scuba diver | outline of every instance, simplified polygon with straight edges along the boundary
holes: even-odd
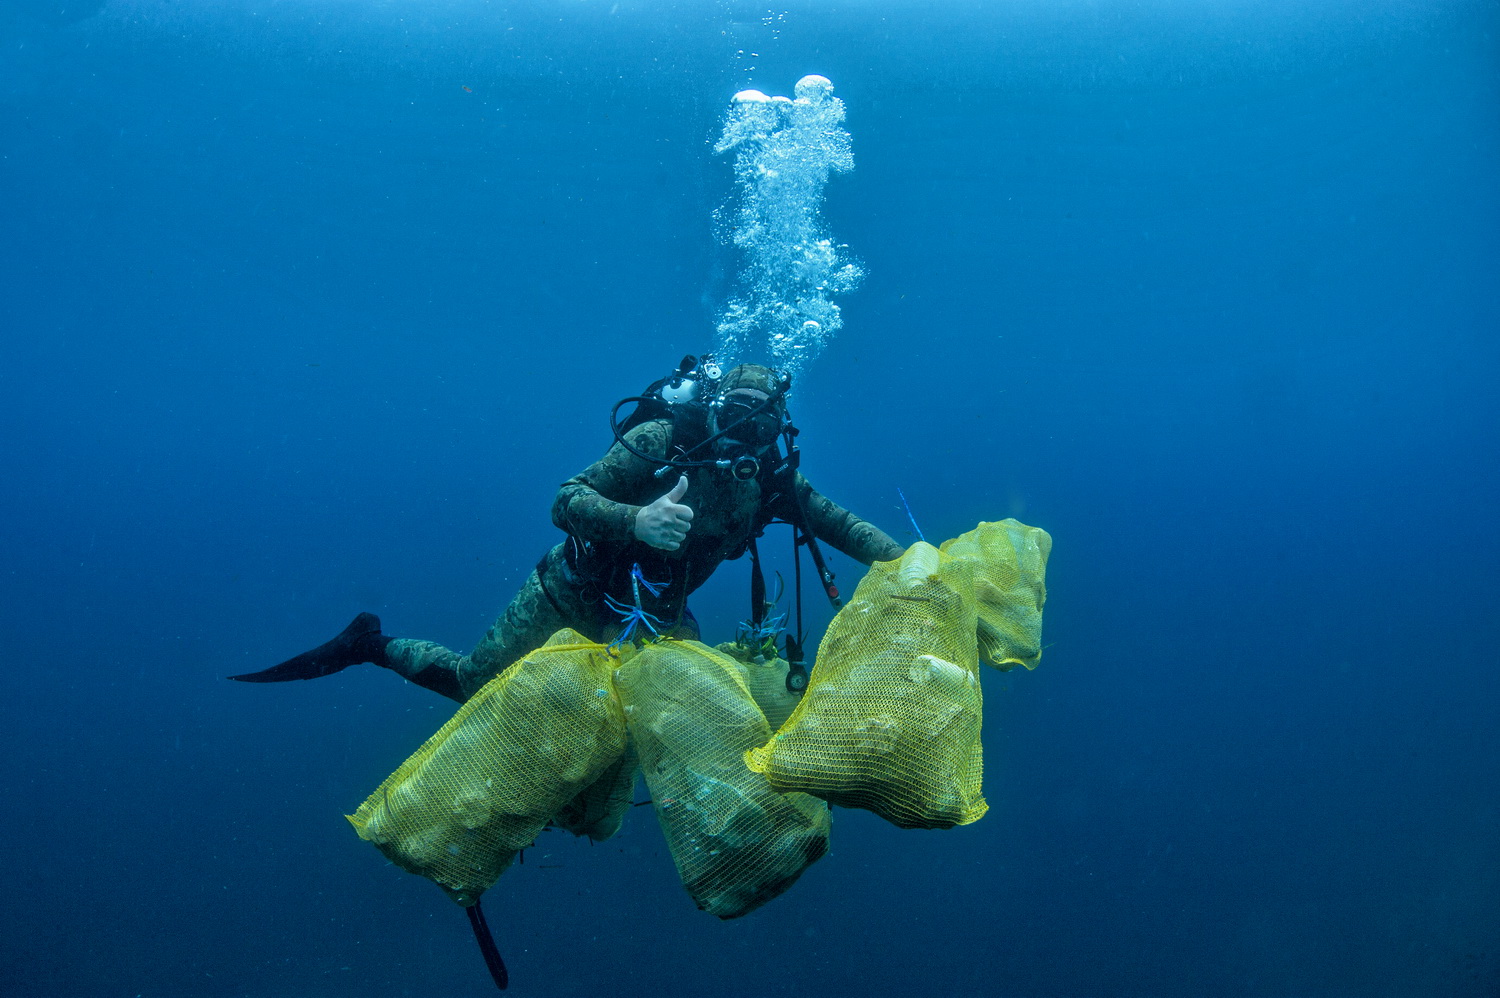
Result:
[[[634,640],[654,635],[696,639],[700,635],[686,600],[725,561],[752,554],[751,629],[765,625],[769,610],[755,542],[767,525],[780,521],[794,525],[797,551],[806,546],[828,599],[839,606],[838,592],[816,544],[821,539],[866,566],[902,556],[904,545],[815,491],[798,469],[800,454],[785,402],[792,385],[789,374],[749,363],[724,371],[710,356],[686,357],[674,373],[615,405],[610,418],[616,441],[602,458],[562,485],[552,505],[552,520],[568,536],[544,555],[519,593],[467,656],[432,642],[384,635],[377,615],[362,612],[334,639],[263,671],[229,677],[244,682],[278,682],[327,676],[357,663],[373,663],[460,703],[563,627],[572,628],[595,642]],[[788,688],[799,693],[807,681],[800,638],[787,634]],[[636,407],[622,423],[619,410],[632,402]]]

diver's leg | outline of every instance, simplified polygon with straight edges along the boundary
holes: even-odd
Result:
[[[568,591],[558,592],[558,585],[547,586],[538,571],[533,570],[524,586],[474,649],[458,676],[466,698],[528,653],[541,646],[560,629],[573,628],[593,640],[595,636],[586,609]]]
[[[352,665],[368,662],[391,670],[418,684],[461,702],[464,698],[457,684],[458,663],[464,658],[435,643],[392,638],[382,634],[379,617],[363,611],[339,635],[324,644],[262,671],[228,677],[238,681],[264,683],[318,678],[338,672]]]
[[[396,638],[390,640],[386,647],[383,659],[374,663],[395,672],[412,682],[461,703],[466,699],[458,684],[459,671],[466,657],[434,642],[412,639]]]
[[[461,655],[437,643],[408,639],[394,639],[386,646],[384,666],[412,681],[463,703],[489,681],[531,651],[539,647],[559,629],[570,626],[593,638],[582,607],[571,607],[572,599],[562,603],[575,612],[565,613],[549,596],[537,572],[533,571],[524,586],[470,654]]]
[[[577,588],[559,571],[563,563],[560,545],[538,566],[548,582],[534,569],[526,584],[470,655],[462,655],[434,642],[383,636],[378,616],[361,612],[336,638],[268,669],[230,677],[235,680],[261,683],[318,678],[359,663],[370,662],[394,672],[415,683],[461,703],[500,672],[543,643],[559,629],[569,626],[595,641],[600,637],[589,605],[577,594]]]

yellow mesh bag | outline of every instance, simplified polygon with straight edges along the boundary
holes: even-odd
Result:
[[[1045,566],[1051,550],[1051,538],[1045,531],[1009,519],[995,523],[985,522],[970,531],[941,545],[941,550],[950,557],[964,559],[973,563],[973,597],[978,618],[979,660],[1007,672],[1018,664],[1034,670],[1041,657],[1040,635],[1045,595]]]
[[[472,905],[559,810],[595,784],[625,753],[627,738],[622,710],[611,686],[612,659],[603,647],[566,628],[486,685],[390,777],[348,818],[362,838],[372,842],[398,866],[433,880],[461,905]],[[599,824],[598,811],[587,824]]]
[[[765,742],[771,731],[733,660],[696,641],[671,641],[647,646],[624,662],[615,675],[616,688],[655,808],[682,882],[700,908],[726,919],[743,915],[785,891],[810,864],[826,853],[831,819],[825,804],[804,794],[775,792],[763,776],[749,771],[742,762],[745,751]]]
[[[606,840],[618,831],[633,804],[634,787],[641,768],[633,745],[627,745],[626,752],[593,783],[560,809],[550,823],[579,836],[587,836],[596,841]]]
[[[944,828],[976,821],[988,810],[981,792],[979,645],[983,635],[987,660],[1006,668],[1019,663],[1033,668],[1040,655],[1040,609],[1045,596],[1043,575],[1051,541],[1045,532],[1009,520],[984,524],[938,549],[919,541],[898,560],[875,564],[831,623],[820,645],[811,685],[790,718],[767,743],[745,754],[746,764],[781,792],[803,791],[838,805],[870,809],[900,827]]]
[[[771,730],[776,730],[784,723],[800,700],[800,693],[790,692],[785,684],[790,665],[786,659],[775,657],[768,660],[752,650],[734,642],[726,642],[715,646],[715,650],[733,660],[753,699],[764,715]]]

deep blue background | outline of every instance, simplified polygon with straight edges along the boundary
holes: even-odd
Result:
[[[8,995],[454,995],[491,989],[459,908],[358,840],[341,817],[450,714],[449,703],[366,666],[311,685],[248,687],[223,681],[324,640],[359,608],[381,612],[388,631],[470,647],[549,543],[552,490],[605,448],[607,406],[709,344],[735,263],[713,240],[708,215],[729,193],[728,165],[709,151],[729,95],[747,85],[782,94],[805,72],[829,75],[848,106],[858,167],[830,185],[825,215],[871,276],[845,304],[846,329],[796,388],[808,474],[823,491],[904,537],[899,485],[931,537],[1011,514],[1053,533],[1045,660],[1036,673],[985,675],[988,817],[951,832],[901,832],[860,811],[836,814],[833,852],[780,900],[732,924],[695,911],[646,810],[599,848],[552,832],[487,902],[520,995],[1488,995],[1500,990],[1499,530],[1500,15],[1494,2],[1059,3],[821,4],[609,3],[20,2],[0,9],[0,612],[5,655],[0,991]],[[743,567],[729,565],[696,605],[712,636],[727,636],[745,598]]]

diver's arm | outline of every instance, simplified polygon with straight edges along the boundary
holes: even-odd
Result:
[[[601,544],[622,546],[636,540],[636,520],[644,506],[629,500],[656,499],[655,493],[666,493],[676,481],[675,477],[656,478],[654,472],[661,465],[638,457],[617,441],[602,458],[563,484],[555,497],[551,513],[555,525],[580,539]],[[671,439],[671,424],[664,420],[645,422],[625,433],[626,442],[638,452],[654,457],[665,456]]]
[[[862,519],[816,491],[799,471],[796,476],[795,485],[814,535],[850,557],[868,566],[875,562],[893,560],[900,557],[906,548],[876,526]]]

